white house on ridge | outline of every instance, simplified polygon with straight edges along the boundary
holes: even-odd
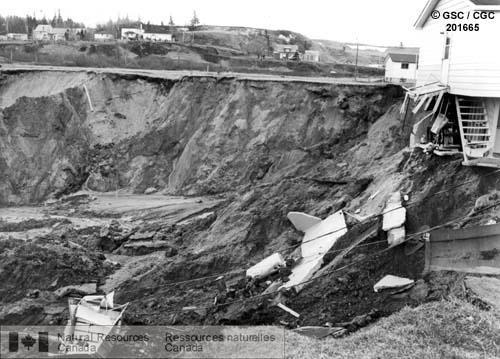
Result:
[[[429,0],[415,23],[415,28],[421,32],[421,43],[418,64],[416,87],[409,89],[407,99],[411,98],[417,102],[413,112],[417,113],[422,110],[431,111],[418,123],[423,127],[432,128],[430,136],[442,139],[449,135],[447,141],[438,145],[453,145],[460,149],[464,158],[463,165],[474,165],[500,168],[500,44],[496,40],[500,33],[500,0]],[[446,19],[448,12],[464,12],[464,19]],[[459,139],[458,144],[452,137]]]
[[[417,66],[419,53],[417,48],[398,48],[394,49],[389,49],[386,53],[384,64],[385,68],[385,81],[393,83],[416,83],[416,78]]]

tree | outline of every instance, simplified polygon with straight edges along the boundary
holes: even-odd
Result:
[[[64,22],[62,17],[61,14],[60,10],[58,10],[58,13],[56,21],[56,25],[59,27],[64,25]]]
[[[200,21],[198,17],[197,16],[196,11],[193,11],[193,17],[190,22],[190,31],[195,31],[199,25],[200,23]]]
[[[168,25],[171,26],[175,26],[174,20],[173,19],[171,15],[170,14],[169,21]]]

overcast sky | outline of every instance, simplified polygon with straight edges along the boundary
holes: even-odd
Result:
[[[60,8],[63,18],[70,17],[75,20],[84,22],[88,26],[94,26],[109,19],[127,15],[132,19],[139,19],[153,23],[167,22],[170,15],[174,18],[175,23],[180,25],[188,22],[195,9],[202,24],[243,26],[274,29],[285,29],[299,32],[311,38],[336,40],[347,42],[356,41],[378,45],[397,45],[401,42],[408,46],[417,44],[418,34],[412,27],[427,0],[301,0],[180,0],[175,1],[129,0],[112,1],[100,0],[18,0],[12,1],[0,0],[0,14],[26,15],[34,13],[38,16],[52,17]]]

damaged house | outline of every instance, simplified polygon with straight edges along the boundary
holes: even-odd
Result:
[[[439,155],[462,153],[464,159],[463,164],[470,166],[500,167],[500,46],[490,41],[500,33],[500,0],[429,0],[415,24],[416,29],[422,32],[422,43],[420,49],[416,86],[407,90],[407,96],[401,111],[405,114],[409,109],[409,103],[411,99],[416,104],[412,111],[419,116],[419,120],[414,126],[411,146],[423,146]],[[452,12],[464,14],[462,19],[451,19]]]

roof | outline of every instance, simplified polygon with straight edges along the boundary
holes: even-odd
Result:
[[[436,7],[441,0],[428,0],[428,1],[424,8],[420,14],[414,26],[418,29],[422,29],[432,12]],[[472,6],[500,6],[500,0],[469,0]]]
[[[291,52],[299,51],[298,50],[298,45],[279,44],[278,44],[275,44],[274,47],[275,52],[285,52],[285,48],[289,48]]]
[[[385,52],[385,54],[412,54],[414,55],[419,54],[419,50],[421,50],[417,47],[389,47]]]
[[[70,30],[67,28],[53,28],[52,31],[53,34],[64,34],[68,31]]]
[[[404,54],[394,53],[390,53],[386,56],[390,57],[393,62],[404,63],[417,63],[418,55],[419,54]]]
[[[171,32],[170,28],[167,26],[147,24],[143,25],[143,27],[146,33],[166,34],[170,34]]]
[[[50,25],[44,25],[40,24],[39,26],[38,24],[34,31],[48,32],[52,31],[52,26]]]

